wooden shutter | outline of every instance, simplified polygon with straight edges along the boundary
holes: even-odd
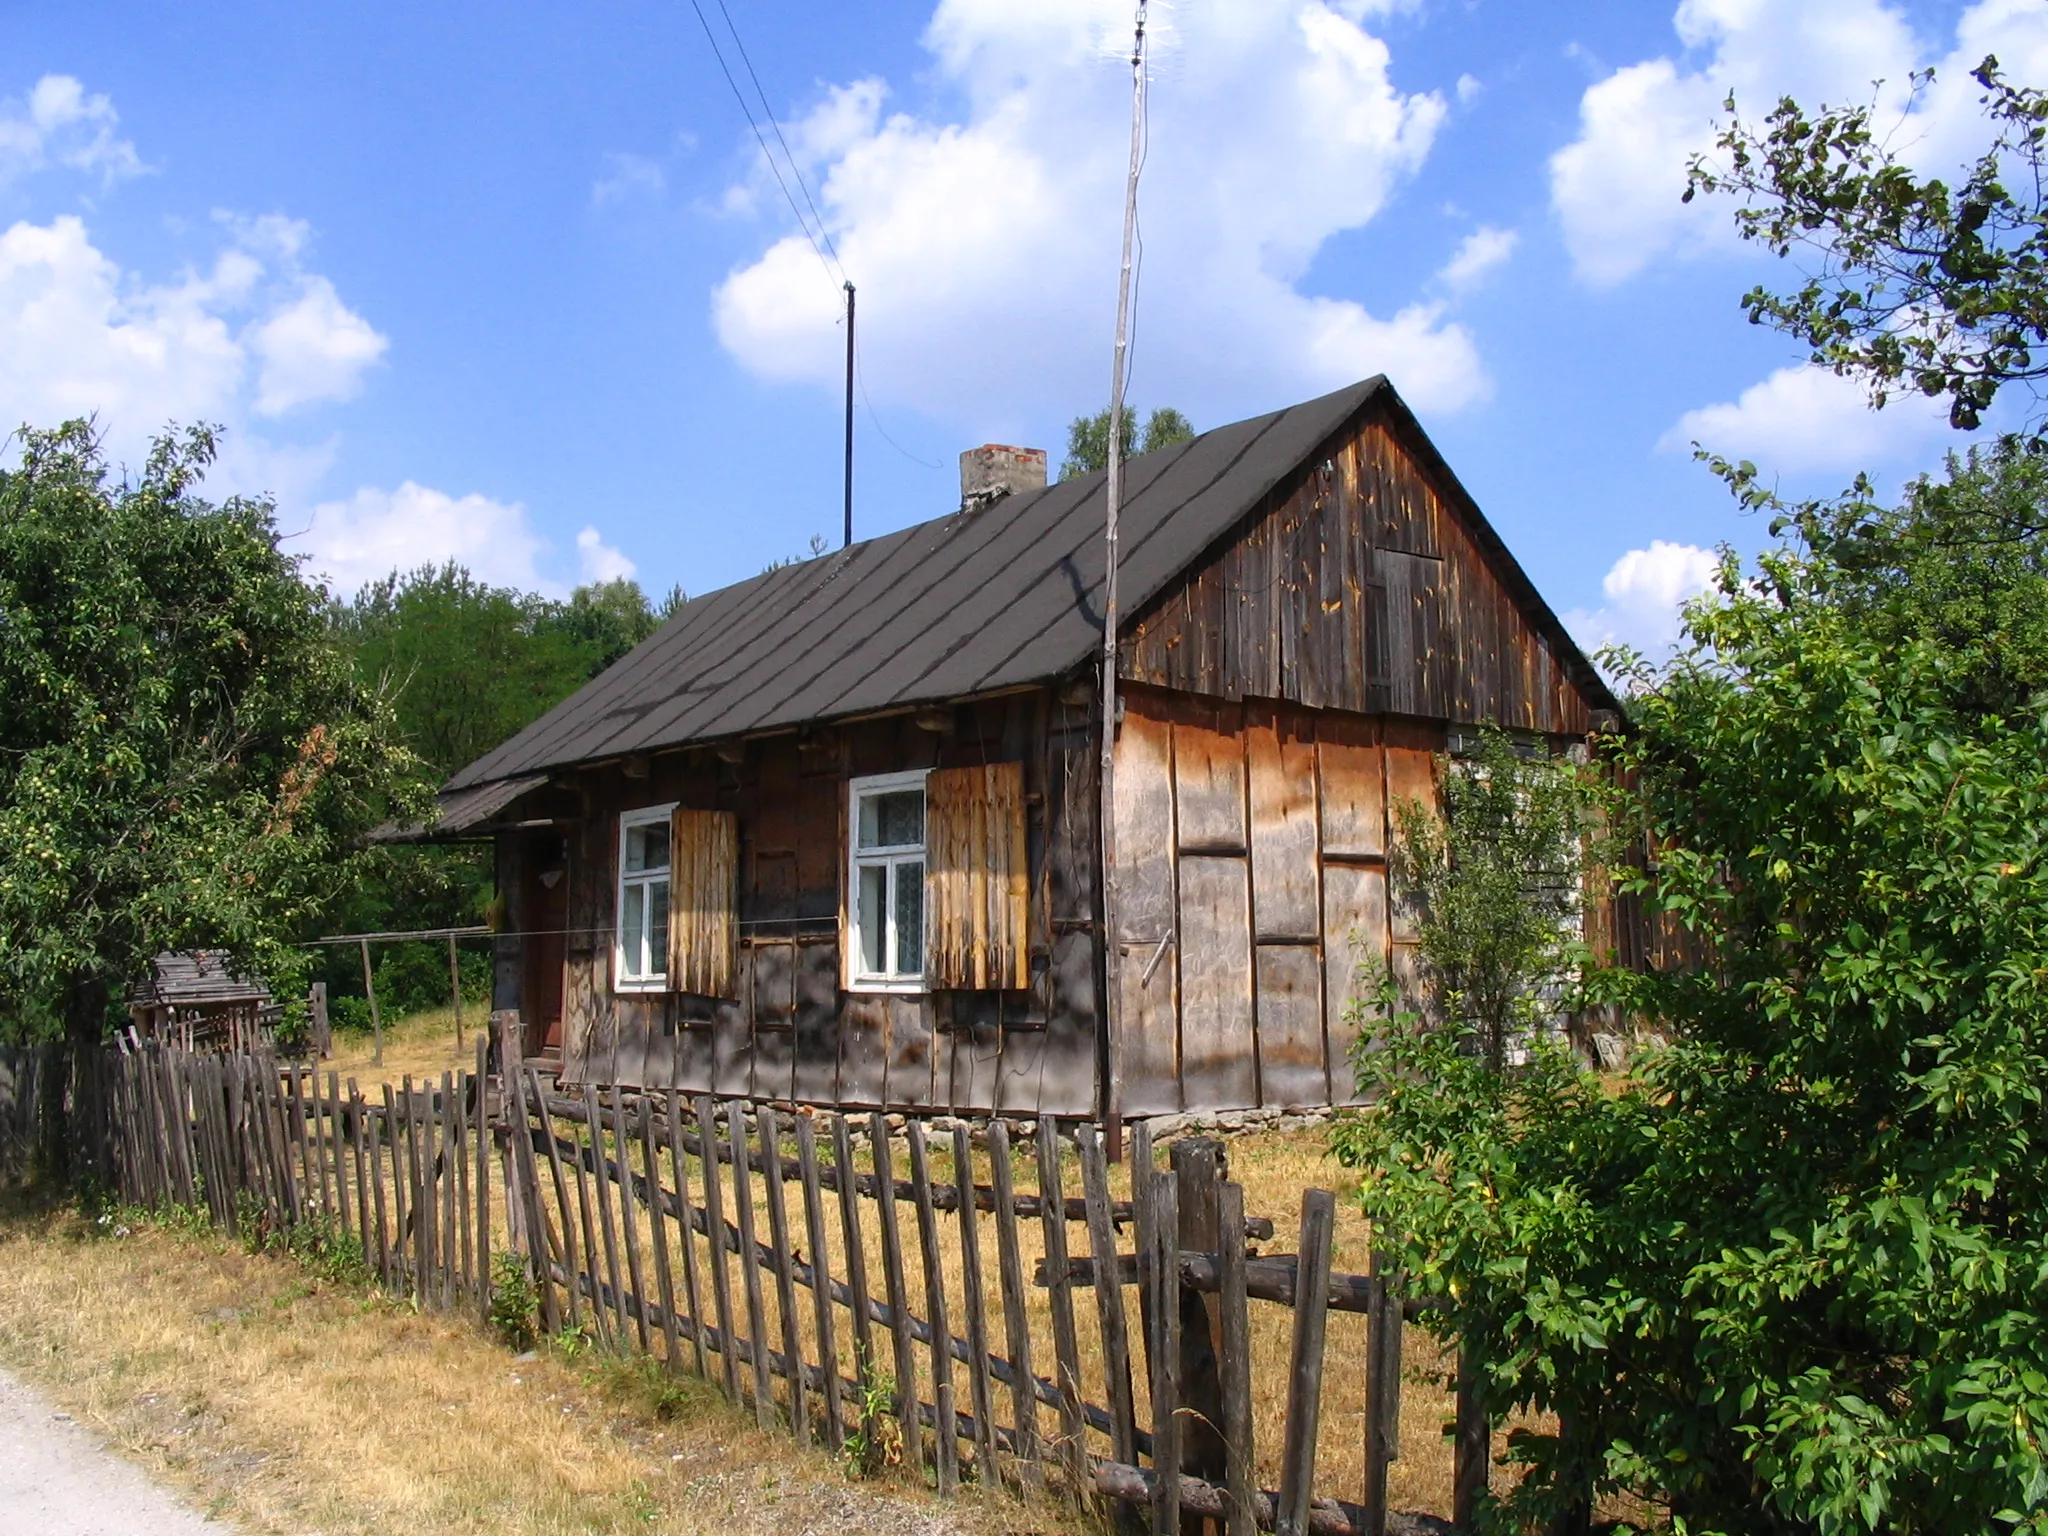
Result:
[[[932,771],[926,781],[927,900],[926,974],[934,989],[1026,989],[1029,983],[1028,879],[1022,765],[1014,762]]]
[[[730,999],[737,999],[736,930],[737,825],[731,812],[679,809],[673,812],[670,855],[671,877],[668,946],[669,990]]]

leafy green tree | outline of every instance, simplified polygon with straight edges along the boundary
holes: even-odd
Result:
[[[1091,416],[1077,417],[1070,423],[1067,450],[1058,477],[1063,481],[1107,469],[1109,446],[1109,407]],[[1138,445],[1137,413],[1127,407],[1120,422],[1122,451],[1126,458],[1136,451],[1151,452],[1191,438],[1196,434],[1186,416],[1170,406],[1155,409],[1145,423],[1141,450]]]
[[[1773,535],[1792,537],[1815,555],[1807,576],[1825,585],[1827,598],[1871,638],[1892,646],[1920,637],[1936,649],[1951,687],[1964,706],[1994,712],[2030,708],[2048,686],[2048,444],[2010,436],[1949,457],[1945,475],[1916,477],[1895,506],[1882,505],[1864,477],[1840,498],[1786,503],[1761,483],[1754,467],[1711,460],[1749,510],[1771,512]]]
[[[1822,107],[1811,115],[1791,98],[1782,99],[1759,130],[1742,122],[1728,98],[1730,121],[1717,141],[1726,161],[1695,160],[1685,197],[1704,191],[1739,197],[1738,231],[1783,257],[1800,250],[1818,259],[1798,288],[1779,292],[1760,284],[1741,300],[1751,320],[1801,338],[1816,363],[1866,383],[1877,406],[1901,389],[1948,400],[1953,425],[1974,430],[2005,385],[2018,385],[2032,395],[2037,426],[2048,356],[2048,92],[2007,82],[1994,56],[1974,70],[1991,136],[1982,153],[1953,181],[1920,177],[1905,161],[1872,106]],[[1917,93],[1934,79],[1930,69],[1912,78]]]
[[[576,588],[567,604],[546,610],[537,628],[542,634],[553,630],[568,638],[584,660],[589,678],[599,674],[652,634],[661,621],[637,583],[626,577]]]
[[[437,783],[506,740],[647,638],[660,622],[638,585],[627,579],[579,587],[566,603],[487,584],[453,563],[394,574],[333,605],[330,616],[337,636],[353,656],[361,683],[390,691],[400,732]],[[403,931],[480,922],[496,879],[489,849],[475,844],[382,846],[365,850],[332,912],[334,927],[351,932]],[[395,1010],[446,1001],[445,952],[428,943],[386,945],[377,960],[380,1003]],[[317,961],[333,999],[361,996],[362,982],[356,951],[334,947]],[[664,602],[664,617],[683,601],[678,588]]]
[[[577,626],[555,620],[554,606],[540,597],[482,583],[463,568],[452,563],[393,575],[364,586],[349,603],[336,603],[332,616],[336,633],[353,654],[359,677],[392,693],[406,741],[437,777],[444,778],[498,745],[587,680],[606,642],[594,638],[604,609],[591,603]]]
[[[1423,975],[1437,1008],[1494,1071],[1504,1069],[1509,1042],[1532,1034],[1575,979],[1582,951],[1572,931],[1579,908],[1579,848],[1586,826],[1587,795],[1576,766],[1541,749],[1524,756],[1502,730],[1483,730],[1471,755],[1439,760],[1441,813],[1410,799],[1395,806],[1399,836],[1392,867],[1397,897],[1416,904]]]
[[[1649,1500],[1685,1532],[2048,1531],[2048,1165],[2048,720],[2036,710],[1986,711],[1956,688],[1942,643],[1870,622],[1827,557],[1786,548],[1746,577],[1729,561],[1718,596],[1689,610],[1687,648],[1663,670],[1629,667],[1632,730],[1612,745],[1619,774],[1606,814],[1657,851],[1632,881],[1646,901],[1684,922],[1704,959],[1690,970],[1598,977],[1596,990],[1668,1035],[1617,1092],[1543,1044],[1521,1072],[1494,1072],[1451,1031],[1399,1022],[1359,1064],[1379,1108],[1342,1128],[1337,1150],[1363,1173],[1362,1202],[1423,1290],[1452,1298],[1432,1324],[1467,1341],[1482,1364],[1478,1388],[1491,1409],[1550,1412],[1571,1434],[1520,1429],[1510,1443],[1529,1473],[1491,1516],[1495,1528],[1542,1526],[1613,1492]]]
[[[417,762],[399,743],[389,698],[359,681],[328,626],[322,597],[280,550],[270,504],[240,499],[210,505],[195,493],[216,446],[206,429],[157,442],[138,481],[113,483],[88,425],[75,421],[53,431],[24,430],[19,468],[0,472],[0,1029],[96,1039],[106,1025],[110,999],[156,949],[224,945],[288,993],[307,968],[296,941],[349,879],[353,838],[389,814],[418,808]]]

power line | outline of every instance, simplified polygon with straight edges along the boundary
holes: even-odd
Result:
[[[918,455],[905,448],[892,437],[882,425],[879,415],[873,406],[865,384],[864,370],[857,369],[857,380],[863,401],[875,430],[900,454],[923,467],[934,470],[943,470],[945,464],[924,460]]]
[[[778,120],[766,97],[749,55],[723,0],[718,0],[719,8],[752,82],[761,105],[813,217],[835,265],[839,265],[841,280],[849,280],[838,257],[825,221],[819,212],[801,168],[782,133]]]
[[[811,218],[800,209],[747,99],[730,68],[699,0],[690,2],[732,92],[790,209],[829,277],[844,285],[851,282],[798,161],[790,148],[724,0],[715,0],[788,168],[802,194]],[[876,432],[903,457],[928,469],[943,470],[944,464],[925,460],[896,441],[884,427],[866,387],[864,369],[857,369],[857,382],[865,409]]]
[[[698,0],[691,0],[691,4],[729,86],[745,117],[777,183],[826,274],[835,284],[846,279],[842,268],[835,277],[834,268],[837,262],[836,251],[829,260],[792,194],[756,120],[751,107],[733,75]],[[793,158],[790,167],[795,170]],[[736,31],[733,38],[737,41]]]

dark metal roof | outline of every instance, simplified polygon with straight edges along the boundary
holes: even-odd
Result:
[[[367,834],[364,841],[371,844],[418,843],[481,836],[490,832],[489,820],[519,797],[547,782],[546,772],[484,782],[466,788],[441,793],[427,822],[416,825],[402,825],[396,822],[385,823]]]
[[[148,976],[128,991],[130,1003],[193,1006],[247,1002],[268,1003],[272,994],[264,979],[239,977],[230,971],[228,953],[219,949],[161,953],[152,958]]]
[[[575,763],[966,696],[1063,676],[1086,664],[1100,648],[1105,477],[1098,473],[937,519],[693,598],[650,639],[526,729],[449,780],[449,792]],[[1129,460],[1120,529],[1119,600],[1125,615],[1136,614],[1376,399],[1413,424],[1383,376]],[[1603,698],[1606,689],[1511,559],[1511,584],[1565,660]]]

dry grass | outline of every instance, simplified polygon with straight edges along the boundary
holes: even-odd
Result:
[[[0,1359],[39,1385],[121,1450],[219,1516],[258,1531],[547,1533],[895,1531],[973,1535],[1060,1529],[1052,1513],[991,1497],[942,1505],[912,1488],[849,1484],[824,1456],[804,1453],[694,1383],[662,1390],[646,1364],[515,1358],[468,1320],[422,1315],[355,1286],[319,1281],[295,1261],[252,1254],[212,1236],[142,1226],[122,1236],[99,1236],[75,1214],[15,1209],[0,1214]]]
[[[383,1063],[375,1064],[374,1037],[368,1032],[336,1032],[332,1056],[321,1066],[337,1073],[344,1083],[352,1076],[374,1098],[373,1084],[400,1084],[408,1074],[416,1081],[439,1080],[440,1073],[474,1069],[476,1040],[488,1024],[488,1009],[465,1005],[463,1012],[463,1047],[455,1045],[453,1007],[428,1010],[399,1019],[385,1019]]]

